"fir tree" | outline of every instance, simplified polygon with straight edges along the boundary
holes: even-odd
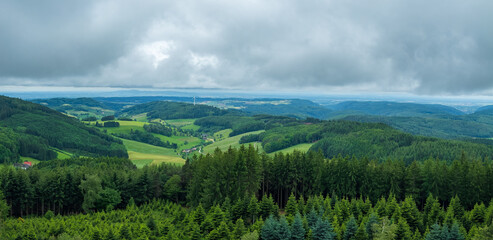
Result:
[[[439,224],[434,224],[431,229],[429,233],[426,236],[425,240],[442,240],[442,230]]]
[[[299,213],[296,213],[293,222],[291,226],[291,239],[296,240],[304,240],[306,232],[304,227],[303,226],[303,222]]]
[[[125,224],[124,224],[120,227],[119,234],[119,239],[131,240],[131,236],[127,225]]]
[[[336,238],[336,234],[333,231],[333,229],[329,221],[326,220],[321,218],[318,218],[316,223],[311,231],[311,239],[314,240],[331,240]]]
[[[409,226],[406,221],[402,216],[398,221],[397,228],[395,234],[395,239],[398,240],[411,240],[412,236],[412,233]]]
[[[354,216],[351,216],[351,217],[347,223],[346,224],[346,228],[344,232],[343,239],[345,240],[349,240],[354,238],[356,234],[357,230],[358,227],[355,219]]]
[[[288,201],[285,208],[286,213],[289,217],[291,215],[294,216],[296,214],[297,210],[297,202],[295,197],[293,193],[291,193],[290,198],[289,196]]]
[[[276,240],[280,239],[280,235],[278,231],[279,229],[279,225],[278,221],[274,219],[272,215],[270,216],[269,216],[262,227],[261,232],[261,236],[263,240]]]
[[[233,236],[236,238],[234,239],[238,239],[245,234],[247,230],[244,224],[243,218],[242,220],[241,218],[236,221],[235,226],[233,232]]]
[[[356,240],[364,240],[368,239],[368,235],[366,233],[366,228],[364,223],[362,221],[361,223],[357,230],[355,237]]]
[[[456,222],[454,222],[451,227],[449,233],[449,238],[446,240],[465,240],[465,238],[460,231],[459,224]]]
[[[257,199],[253,194],[248,205],[248,212],[250,219],[251,217],[251,222],[254,223],[257,215],[260,211],[260,210]]]
[[[369,239],[373,239],[373,229],[374,225],[378,224],[379,222],[378,217],[375,213],[371,213],[367,223],[366,222],[365,228],[366,234],[367,234]]]
[[[283,216],[282,215],[279,221],[278,227],[278,231],[277,231],[279,235],[280,239],[291,239],[291,231],[289,226],[287,222],[285,217]]]

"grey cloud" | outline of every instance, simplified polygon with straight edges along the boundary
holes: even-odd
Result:
[[[184,0],[180,1],[88,1],[81,2],[63,1],[4,1],[0,3],[0,37],[0,84],[142,87],[197,87],[253,89],[317,89],[321,91],[341,90],[398,91],[426,94],[471,94],[493,89],[493,30],[488,24],[492,19],[489,10],[493,9],[493,2],[485,0],[471,1],[399,1],[381,0],[364,2],[358,1],[297,1],[291,0],[255,1],[199,1]],[[167,47],[149,54],[149,46],[159,46],[160,42]]]

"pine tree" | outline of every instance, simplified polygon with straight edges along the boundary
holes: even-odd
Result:
[[[204,208],[203,209],[202,204],[199,204],[195,210],[193,215],[194,219],[195,222],[199,225],[201,225],[204,220],[205,220],[206,216],[206,214]]]
[[[428,235],[427,233],[425,240],[442,240],[442,230],[439,224],[434,224],[431,229],[429,233]]]
[[[409,226],[406,221],[402,216],[398,221],[397,228],[395,234],[395,239],[398,240],[411,240],[412,236],[412,233]]]
[[[289,196],[288,201],[285,208],[286,214],[289,216],[294,216],[298,210],[297,209],[297,202],[295,197],[293,193],[291,193],[290,198]]]
[[[254,223],[256,218],[256,217],[260,211],[260,210],[257,199],[253,194],[252,196],[249,203],[248,208],[248,212],[250,219],[251,217],[251,222]]]
[[[155,221],[153,217],[152,216],[148,218],[146,222],[147,227],[152,231],[150,232],[157,230],[156,222]]]
[[[313,211],[310,211],[308,215],[306,217],[309,229],[313,229],[314,226],[317,222],[319,218],[319,217],[316,212],[312,210]]]
[[[444,225],[442,228],[441,235],[442,239],[448,240],[449,238],[449,230],[447,225]]]
[[[321,218],[318,218],[316,223],[311,231],[311,239],[314,240],[331,240],[336,238],[336,233],[334,232],[332,227],[329,221],[326,220]]]
[[[417,229],[414,234],[412,240],[421,240],[423,239],[421,234],[418,229]]]
[[[357,230],[355,237],[356,240],[364,240],[368,239],[368,235],[366,233],[366,228],[364,223],[362,221],[361,223]]]
[[[276,210],[276,205],[273,200],[272,196],[266,197],[268,196],[264,195],[260,204],[260,215],[261,215],[263,219],[267,219],[271,214],[273,215],[277,215]]]
[[[304,240],[306,232],[304,227],[303,226],[303,222],[299,213],[296,213],[293,222],[291,226],[291,239],[296,240]]]
[[[6,219],[10,211],[10,207],[5,199],[3,192],[0,189],[0,222]]]
[[[289,226],[287,222],[285,217],[283,216],[281,216],[278,227],[278,231],[280,239],[291,239],[291,231]]]
[[[470,215],[470,219],[473,224],[479,225],[483,223],[485,219],[485,218],[486,209],[484,203],[478,204],[476,203],[473,209],[471,210]]]
[[[460,231],[459,224],[456,222],[454,222],[451,227],[449,233],[449,238],[446,240],[465,240],[465,238]]]
[[[357,230],[358,227],[355,219],[354,216],[351,216],[351,217],[347,223],[346,224],[346,228],[344,232],[343,239],[345,240],[349,240],[354,238],[356,234]]]
[[[193,222],[189,224],[191,224],[190,231],[190,240],[198,240],[202,239],[202,236],[200,226],[195,222]]]
[[[113,228],[109,228],[109,229],[105,236],[105,240],[116,240],[118,239],[115,235],[112,229]]]
[[[128,240],[132,239],[132,238],[129,231],[128,226],[125,224],[124,224],[120,227],[119,234],[119,238],[122,239]]]
[[[235,226],[233,232],[233,236],[236,238],[234,239],[238,239],[245,234],[247,230],[244,224],[243,218],[242,220],[241,218],[236,221]]]
[[[378,217],[375,213],[371,213],[369,218],[368,221],[365,226],[365,230],[367,234],[369,239],[373,239],[373,231],[374,225],[378,224],[379,222]]]
[[[264,240],[276,240],[280,239],[280,235],[278,231],[279,229],[278,225],[279,225],[278,221],[274,219],[272,215],[270,216],[269,216],[262,227],[261,232],[261,238]]]

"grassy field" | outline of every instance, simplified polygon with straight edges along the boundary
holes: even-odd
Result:
[[[30,157],[26,157],[20,156],[20,160],[23,162],[28,161],[32,162],[33,165],[39,163],[40,161],[36,159]]]
[[[166,123],[176,127],[182,127],[190,125],[194,125],[193,124],[196,119],[174,119],[172,120],[165,120]]]
[[[137,167],[141,167],[149,164],[172,163],[182,165],[185,163],[185,160],[180,157],[173,149],[164,148],[151,145],[130,140],[121,139],[127,149],[129,155],[129,159],[137,165]]]
[[[58,149],[54,148],[51,150],[55,150],[53,151],[57,152],[57,158],[60,159],[68,159],[72,157],[72,154],[71,153]]]
[[[300,144],[292,146],[291,147],[276,151],[268,154],[268,155],[273,156],[277,153],[281,153],[281,152],[285,154],[287,153],[291,153],[295,150],[302,152],[307,152],[313,144],[314,143],[303,143],[305,144]]]
[[[143,114],[139,114],[131,117],[131,118],[136,120],[137,121],[142,122],[146,122],[148,121],[147,117],[147,113],[141,113]]]
[[[215,133],[214,132],[213,138],[214,136],[215,141],[220,141],[229,137],[229,135],[232,131],[232,129],[227,129],[219,131]]]
[[[173,136],[169,137],[157,134],[152,134],[159,138],[164,142],[168,141],[168,142],[172,143],[176,143],[178,145],[178,149],[180,150],[194,147],[202,143],[202,140],[198,138],[190,136]]]
[[[203,148],[203,153],[210,153],[214,152],[215,149],[218,148],[223,151],[227,150],[230,146],[233,147],[240,147],[239,141],[241,138],[243,136],[251,134],[257,134],[262,132],[265,130],[262,130],[258,131],[250,132],[231,137],[218,141],[214,142],[214,143],[207,146]],[[257,144],[257,148],[259,145],[261,148],[260,144]]]
[[[200,126],[192,124],[188,125],[186,125],[180,128],[184,130],[189,130],[198,131],[200,128]]]
[[[189,136],[173,136],[169,137],[154,133],[151,133],[155,136],[159,138],[164,142],[168,141],[168,142],[177,144],[180,150],[193,147],[200,144],[202,140],[198,138]],[[120,127],[100,128],[107,131],[107,133],[111,134],[115,133],[116,134],[128,134],[132,130],[145,131],[143,127],[146,123],[142,122],[134,121],[116,121],[120,123]],[[91,122],[91,125],[95,125],[95,122]],[[186,118],[182,120],[187,120]]]

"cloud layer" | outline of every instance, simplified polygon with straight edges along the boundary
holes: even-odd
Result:
[[[268,0],[230,1],[226,0],[206,1],[162,1],[100,0],[76,2],[72,1],[21,1],[7,0],[0,3],[0,85],[81,86],[88,87],[223,88],[260,90],[279,89],[285,90],[302,89],[321,92],[356,91],[403,92],[422,94],[484,94],[493,89],[493,30],[491,26],[493,2],[488,0],[468,1],[455,0],[434,2],[420,0],[412,1],[389,0],[363,1],[320,1]]]

